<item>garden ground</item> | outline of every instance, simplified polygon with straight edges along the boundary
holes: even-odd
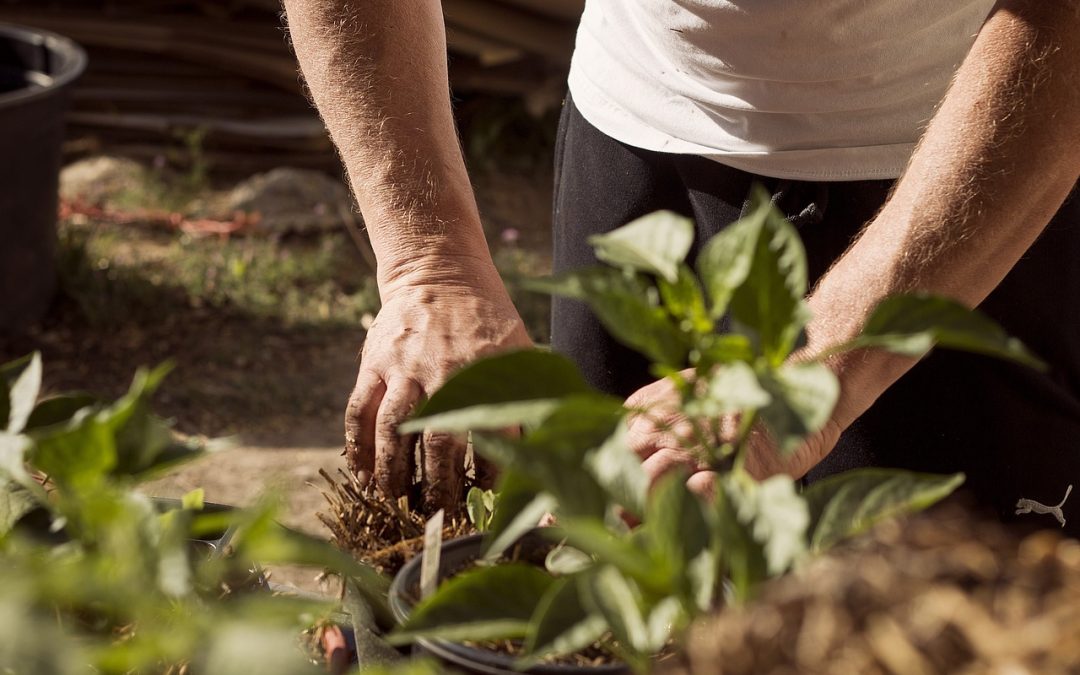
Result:
[[[174,419],[181,433],[230,438],[233,445],[146,486],[148,493],[175,497],[199,486],[205,489],[207,501],[246,505],[271,488],[284,498],[283,522],[293,527],[326,535],[315,514],[322,508],[320,468],[333,474],[342,465],[342,413],[356,373],[357,355],[366,326],[379,307],[370,267],[345,231],[273,236],[194,237],[156,223],[135,219],[95,218],[77,212],[60,222],[61,291],[44,322],[23,335],[0,338],[0,363],[37,349],[43,352],[47,392],[83,390],[114,397],[124,390],[136,367],[171,360],[176,366],[156,399],[158,413]],[[508,276],[540,273],[547,267],[549,171],[485,172],[477,176],[477,193],[498,263]],[[521,309],[536,340],[546,339],[547,306],[543,298],[521,296]],[[311,576],[279,569],[277,579],[312,589]],[[135,191],[141,208],[154,207],[160,190]],[[131,204],[130,189],[122,201]]]

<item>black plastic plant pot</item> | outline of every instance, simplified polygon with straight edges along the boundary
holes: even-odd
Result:
[[[72,85],[85,69],[87,59],[84,51],[71,40],[46,31],[0,23],[0,332],[13,332],[43,317],[56,290],[55,248],[59,174],[65,117]]]
[[[415,642],[416,651],[435,657],[454,670],[485,675],[512,675],[522,672],[513,668],[514,657],[508,654],[471,647],[439,639],[421,639]],[[417,556],[405,565],[396,576],[389,590],[389,601],[396,620],[401,623],[406,620],[419,595],[421,557]],[[483,536],[478,534],[452,540],[443,544],[439,567],[440,580],[459,572],[481,557]],[[624,675],[631,671],[623,664],[609,664],[598,666],[586,666],[553,663],[534,666],[523,672],[535,675]],[[526,535],[516,543],[518,559],[542,565],[547,554],[553,546],[552,541],[535,531]]]

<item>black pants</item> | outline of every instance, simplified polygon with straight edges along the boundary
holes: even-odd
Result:
[[[844,433],[837,447],[807,478],[812,481],[843,470],[867,466],[899,467],[937,473],[965,471],[969,490],[1004,516],[1012,516],[1021,497],[1055,507],[1072,484],[1080,490],[1080,194],[1075,190],[1043,234],[981,307],[1052,366],[1046,373],[983,356],[937,349],[896,383]],[[554,218],[555,272],[597,264],[586,238],[663,208],[694,218],[698,245],[739,217],[752,183],[760,182],[777,197],[778,204],[798,228],[807,250],[811,285],[826,271],[883,204],[893,181],[817,182],[787,181],[752,175],[700,157],[639,150],[611,139],[586,122],[568,99],[561,121],[556,156]],[[594,387],[624,397],[651,380],[645,360],[610,339],[584,303],[556,298],[553,308],[553,348],[575,360]],[[1080,536],[1080,494],[1062,506],[1067,531]],[[1016,517],[1057,528],[1055,516],[1035,513]]]

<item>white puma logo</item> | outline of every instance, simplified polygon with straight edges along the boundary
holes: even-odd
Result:
[[[1061,508],[1070,495],[1073,486],[1069,484],[1062,500],[1057,506],[1047,506],[1036,501],[1024,498],[1021,498],[1017,501],[1015,514],[1019,515],[1032,513],[1041,514],[1052,514],[1059,522],[1063,528],[1066,522]]]

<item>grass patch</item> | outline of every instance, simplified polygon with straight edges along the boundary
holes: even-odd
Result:
[[[62,224],[60,231],[60,267],[64,291],[77,303],[89,324],[105,325],[160,312],[167,306],[220,309],[281,322],[286,325],[329,324],[358,326],[378,310],[378,293],[374,282],[347,235],[334,233],[311,240],[286,240],[267,238],[198,239],[129,226],[102,225],[80,226]]]

